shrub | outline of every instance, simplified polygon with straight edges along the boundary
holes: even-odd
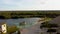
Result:
[[[12,27],[7,27],[7,32],[10,34],[15,32],[19,29],[15,26],[10,26]]]
[[[56,29],[48,29],[47,32],[56,32]]]

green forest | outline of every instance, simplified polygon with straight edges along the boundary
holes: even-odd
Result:
[[[0,11],[0,18],[6,19],[4,18],[8,19],[9,18],[14,18],[12,19],[17,18],[24,18],[37,17],[46,17],[55,18],[55,17],[60,15],[60,11]]]

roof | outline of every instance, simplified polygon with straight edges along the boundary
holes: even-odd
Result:
[[[59,16],[55,18],[48,23],[52,23],[59,24],[60,26],[60,16]]]

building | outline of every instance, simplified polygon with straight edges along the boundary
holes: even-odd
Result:
[[[3,33],[7,33],[7,27],[6,23],[0,23],[0,33],[2,34]]]

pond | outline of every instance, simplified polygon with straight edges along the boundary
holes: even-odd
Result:
[[[5,22],[9,25],[8,26],[16,25],[18,27],[21,27],[21,26],[19,26],[19,23],[22,23],[24,20],[26,24],[27,25],[23,26],[22,27],[28,27],[33,25],[37,23],[36,22],[41,18],[20,18],[18,19],[0,19],[0,24],[1,22]]]

